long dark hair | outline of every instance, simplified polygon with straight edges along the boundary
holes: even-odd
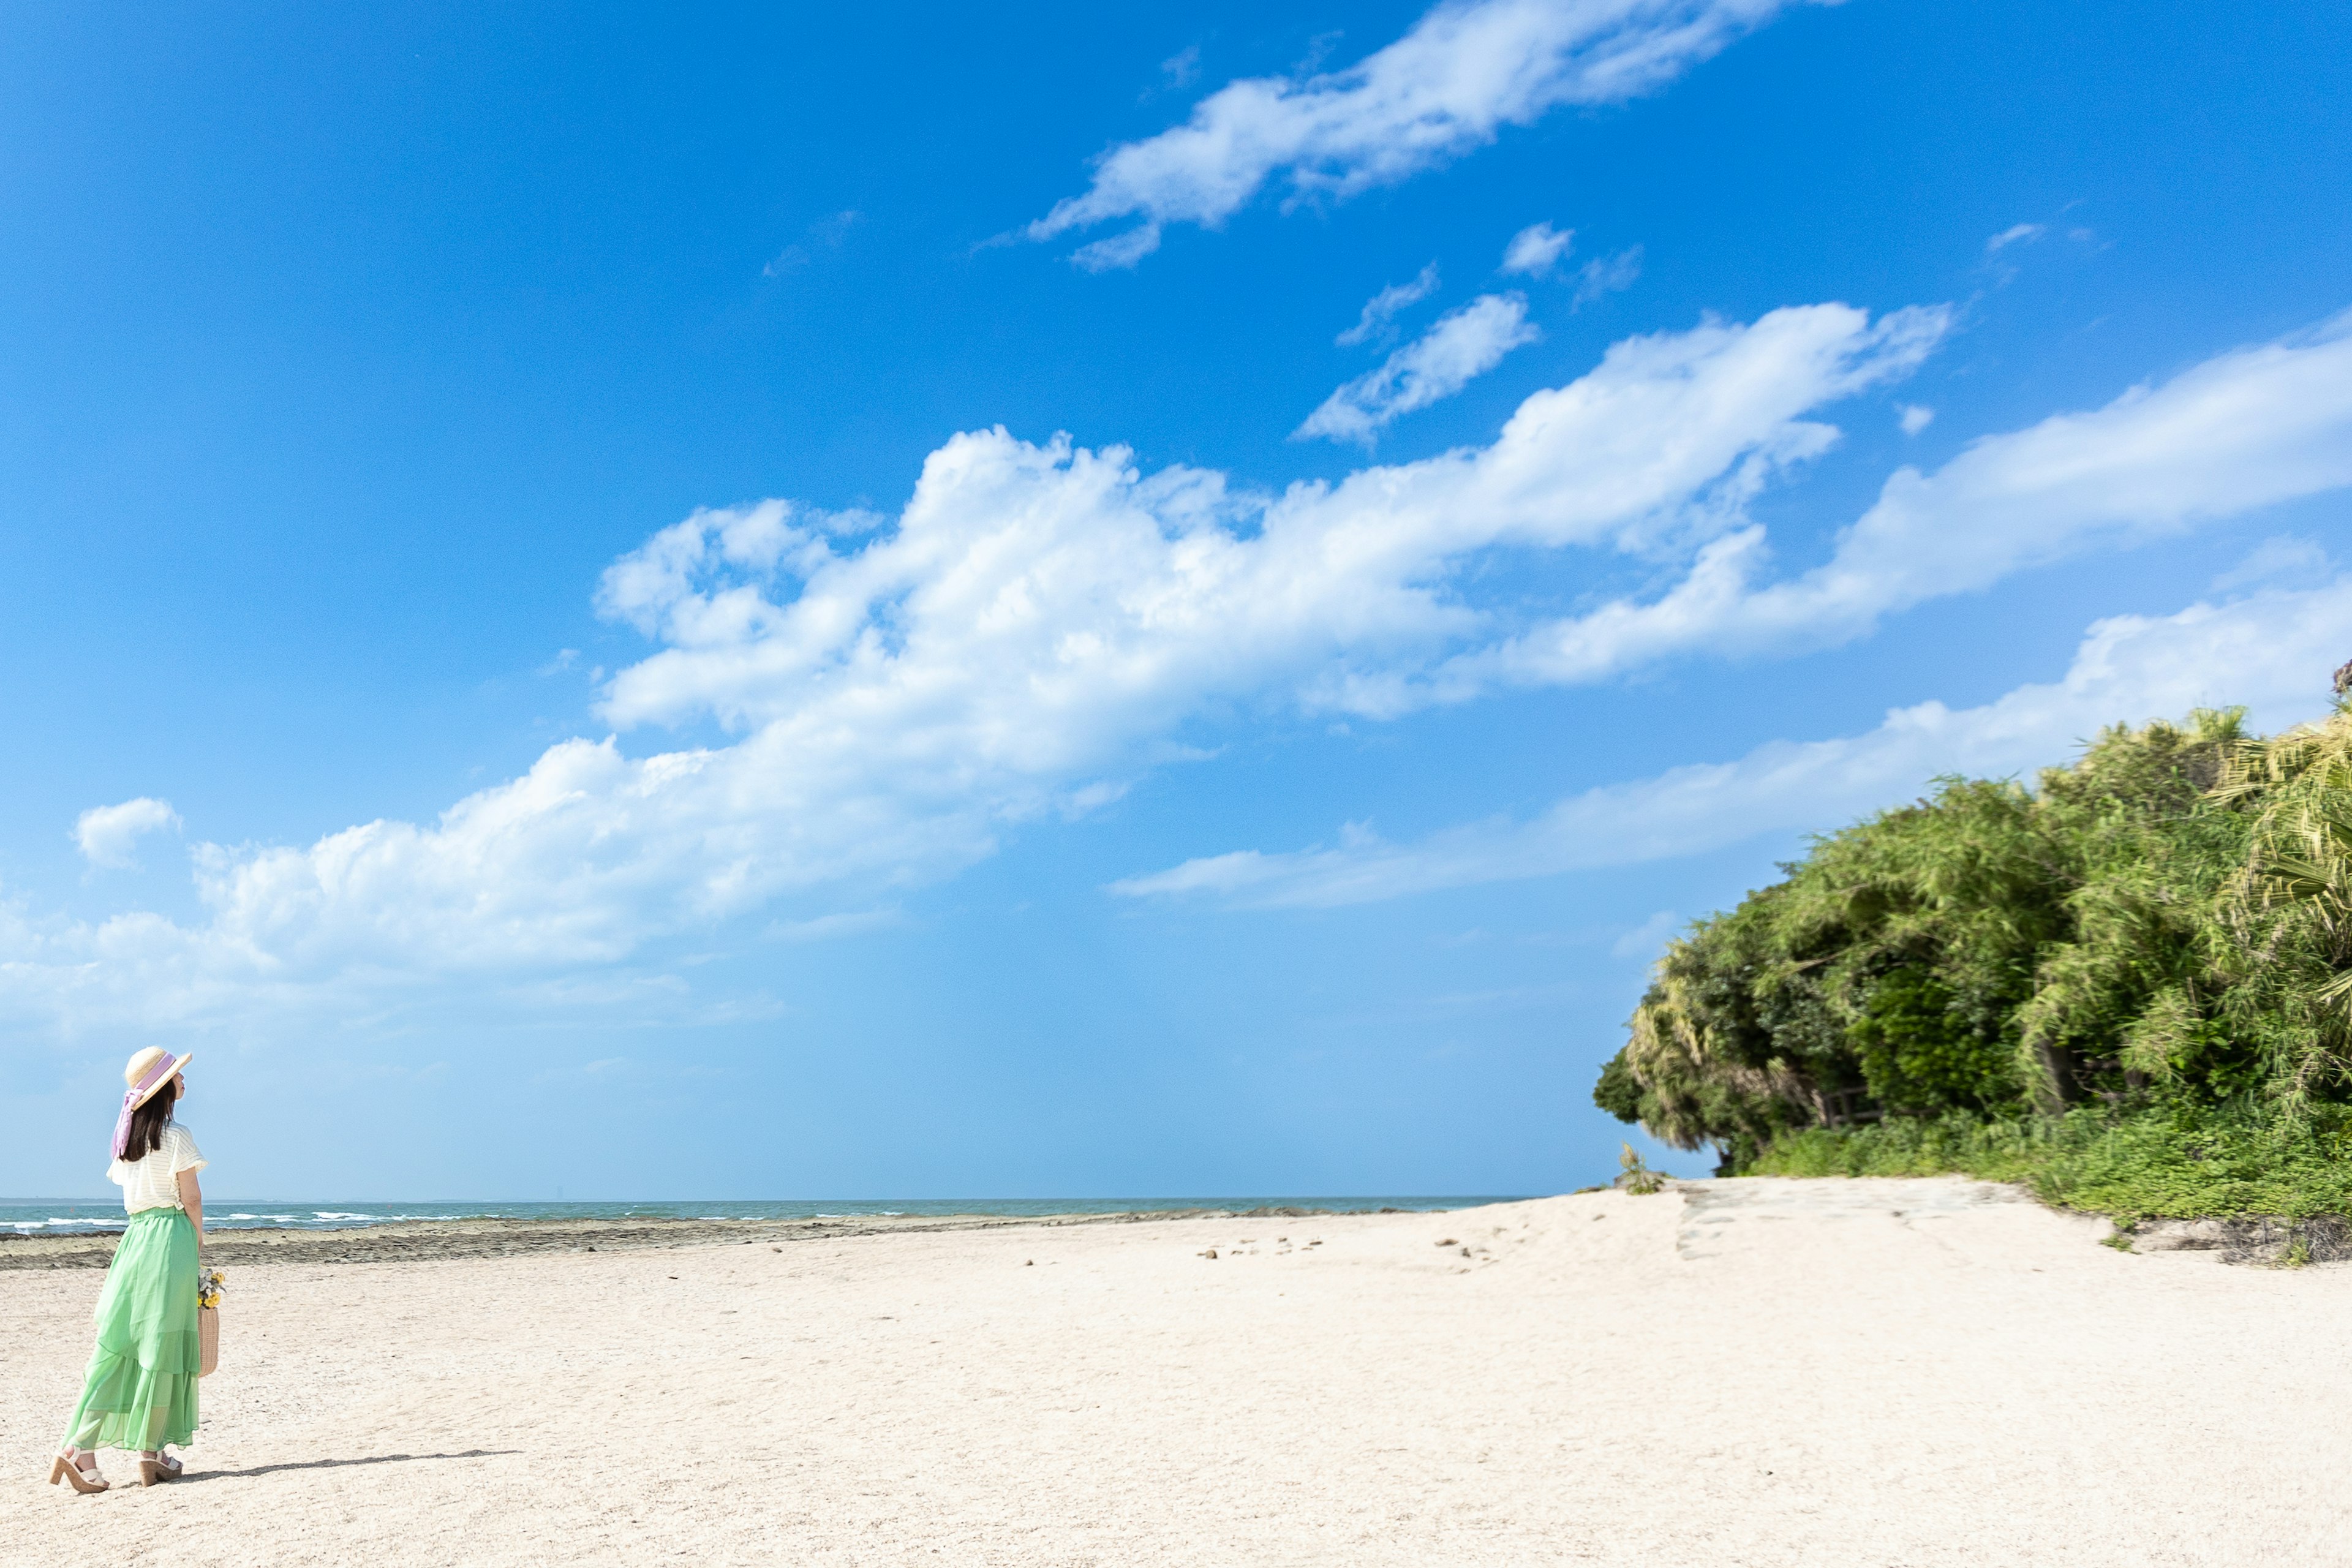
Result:
[[[161,1148],[163,1130],[172,1121],[173,1109],[180,1090],[179,1076],[175,1075],[153,1095],[132,1111],[123,1160],[134,1162]]]

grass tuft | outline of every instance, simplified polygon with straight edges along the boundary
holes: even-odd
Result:
[[[1622,1144],[1621,1165],[1623,1171],[1617,1182],[1622,1190],[1633,1195],[1652,1195],[1663,1190],[1666,1180],[1664,1174],[1646,1166],[1642,1156],[1628,1144]]]

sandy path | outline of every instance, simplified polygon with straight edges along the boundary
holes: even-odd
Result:
[[[2094,1244],[2105,1226],[2045,1212],[1967,1183],[1742,1183],[1699,1200],[1596,1194],[1458,1213],[899,1235],[691,1250],[240,1269],[189,1479],[79,1500],[36,1480],[76,1386],[99,1275],[79,1269],[9,1274],[0,1344],[0,1558],[26,1564],[1101,1563],[2115,1564],[2352,1562],[2344,1436],[2352,1400],[2352,1268],[2228,1268],[2210,1254],[2124,1255]]]

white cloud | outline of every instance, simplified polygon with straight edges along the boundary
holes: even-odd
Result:
[[[1554,230],[1549,223],[1539,223],[1518,232],[1507,246],[1501,271],[1540,278],[1550,278],[1571,251],[1575,232]],[[1643,249],[1637,244],[1611,257],[1594,258],[1577,270],[1573,303],[1580,306],[1604,295],[1629,289],[1640,276]]]
[[[1563,104],[1612,104],[1656,89],[1776,15],[1790,0],[1469,0],[1437,5],[1402,38],[1344,70],[1328,74],[1236,80],[1196,104],[1187,124],[1104,153],[1087,192],[1062,201],[1024,232],[1038,241],[1115,220],[1137,219],[1137,227],[1082,247],[1073,258],[1092,270],[1131,266],[1158,247],[1162,226],[1183,221],[1214,228],[1255,197],[1270,179],[1286,178],[1293,198],[1343,198],[1444,165],[1492,141],[1505,125],[1529,125]]]
[[[715,721],[727,742],[632,757],[614,737],[562,742],[521,777],[467,796],[430,823],[373,821],[302,846],[198,847],[199,923],[134,911],[92,925],[0,907],[0,1007],[172,1021],[406,994],[417,975],[503,986],[568,967],[628,965],[649,942],[769,908],[784,922],[893,899],[894,890],[985,858],[1010,825],[1089,810],[1144,769],[1198,755],[1184,731],[1197,715],[1248,708],[1384,717],[1428,699],[1411,684],[1454,649],[1490,641],[1512,621],[1459,578],[1484,550],[1601,548],[1641,538],[1829,442],[1812,410],[1909,369],[1942,330],[1935,311],[1870,317],[1832,304],[1621,342],[1582,379],[1528,398],[1493,443],[1264,495],[1235,493],[1222,474],[1181,467],[1144,475],[1123,449],[1022,442],[1001,429],[959,435],[932,454],[894,529],[774,502],[697,515],[659,533],[607,570],[597,605],[659,646],[604,687],[602,714],[618,729]]]
[[[2318,588],[2194,606],[2168,617],[2118,616],[2092,626],[2063,680],[2019,688],[1984,707],[1954,710],[1934,700],[1894,711],[1865,734],[1811,742],[1771,742],[1733,763],[1678,767],[1646,780],[1596,788],[1566,798],[1532,821],[1494,819],[1453,828],[1413,845],[1389,845],[1358,824],[1332,848],[1276,854],[1245,851],[1205,858],[1112,885],[1127,897],[1203,896],[1252,906],[1332,906],[1698,854],[1767,834],[1824,830],[1913,797],[1940,773],[2007,776],[2058,762],[2108,723],[2183,715],[2193,707],[2246,703],[2258,728],[2280,728],[2326,710],[2326,678],[2352,623],[2352,577]]]
[[[1910,436],[1918,434],[1931,424],[1935,416],[1935,410],[1927,406],[1914,405],[1900,405],[1897,409],[1899,426],[1904,434]]]
[[[2211,587],[2216,592],[2230,592],[2263,585],[2282,585],[2308,582],[2333,575],[2333,566],[2327,552],[2315,541],[2281,534],[2263,541],[2236,566],[2214,578]]]
[[[944,764],[977,780],[979,756],[1004,759],[1024,775],[1078,773],[1142,736],[1160,736],[1202,702],[1285,692],[1310,709],[1385,716],[1420,700],[1391,683],[1458,640],[1487,637],[1492,614],[1448,587],[1459,563],[1497,543],[1553,550],[1646,536],[1668,519],[1825,446],[1835,433],[1804,416],[1816,407],[1909,370],[1942,331],[1940,311],[1898,311],[1875,321],[1847,306],[1812,306],[1620,342],[1582,379],[1527,398],[1494,443],[1261,496],[1233,493],[1223,474],[1180,468],[1143,476],[1123,450],[1021,442],[1002,430],[959,436],[932,455],[896,531],[848,551],[782,503],[689,518],[612,568],[600,603],[667,646],[610,683],[604,713],[622,727],[710,716],[738,731],[784,722],[809,727],[799,766],[854,742],[859,767],[874,766],[898,735],[925,753],[908,777]]]
[[[2046,225],[2036,223],[2020,223],[1987,239],[1985,249],[1989,255],[1996,254],[2014,244],[2032,242],[2046,232]]]
[[[1640,276],[1643,251],[1643,247],[1636,245],[1612,257],[1589,261],[1579,270],[1574,302],[1580,306],[1608,294],[1630,289]]]
[[[1200,47],[1194,43],[1160,62],[1160,68],[1165,87],[1173,89],[1188,86],[1199,75]]]
[[[120,869],[135,867],[135,847],[138,839],[151,833],[179,826],[181,819],[167,801],[142,796],[117,805],[89,809],[79,815],[73,836],[81,854],[93,868]]]
[[[1130,268],[1160,247],[1160,229],[1155,226],[1149,226],[1111,236],[1085,245],[1072,253],[1071,260],[1086,270],[1097,272]]]
[[[1574,230],[1555,230],[1549,222],[1540,222],[1519,231],[1508,241],[1501,266],[1503,272],[1540,278],[1549,276],[1572,249]]]
[[[1441,318],[1420,338],[1391,353],[1382,365],[1341,385],[1295,430],[1292,439],[1320,437],[1370,445],[1379,431],[1402,415],[1448,397],[1496,364],[1515,348],[1539,339],[1540,331],[1527,321],[1527,301],[1522,294],[1483,295]]]
[[[99,1017],[148,1024],[405,1005],[425,979],[488,997],[625,995],[632,1006],[684,1008],[678,984],[641,971],[653,944],[760,911],[782,936],[828,911],[890,907],[908,887],[974,863],[1020,824],[1087,812],[1149,769],[1205,755],[1197,725],[1243,713],[1380,719],[1515,682],[1576,679],[1668,653],[1801,647],[1891,606],[1977,585],[2056,551],[2116,542],[2352,479],[2352,373],[2337,330],[2223,356],[2109,407],[1979,443],[1931,478],[1903,470],[1822,571],[1761,589],[1748,581],[1761,543],[1739,510],[1766,482],[1836,439],[1821,409],[1911,370],[1946,331],[1946,313],[1816,305],[1619,342],[1580,379],[1528,396],[1491,443],[1258,495],[1196,468],[1141,472],[1127,451],[971,431],[932,452],[894,526],[773,502],[698,514],[657,534],[606,572],[598,605],[657,645],[602,688],[602,716],[614,726],[715,725],[718,740],[633,756],[615,736],[553,745],[525,775],[466,797],[431,822],[372,821],[300,846],[197,847],[198,921],[133,911],[87,923],[0,901],[0,1012],[78,1028]],[[1616,645],[1559,662],[1557,633],[1530,636],[1509,576],[1480,570],[1495,550],[1692,555],[1687,626],[1659,621],[1656,605],[1627,605]],[[1721,640],[1700,603],[1719,586]],[[2218,697],[2245,689],[2223,660]]]
[[[1703,545],[1685,579],[1648,603],[1622,601],[1460,658],[1436,679],[1433,696],[1482,691],[1499,679],[1540,684],[1594,679],[1702,647],[1719,655],[1836,644],[1868,631],[1883,616],[1934,597],[1980,590],[2011,573],[2097,547],[2125,545],[2273,503],[2352,485],[2352,312],[2304,334],[2215,356],[2156,387],[2137,386],[2100,410],[2055,416],[2024,431],[1982,438],[1931,476],[1906,466],[1888,479],[1876,503],[1840,537],[1829,562],[1793,579],[1756,586],[1768,551],[1762,528],[1743,524]]]
[[[1433,293],[1440,284],[1437,264],[1432,261],[1410,282],[1386,286],[1363,306],[1358,322],[1334,339],[1338,346],[1352,346],[1376,337],[1388,338],[1393,319],[1400,311]]]

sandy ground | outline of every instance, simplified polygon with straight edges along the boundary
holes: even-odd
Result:
[[[1608,1192],[1447,1214],[1007,1228],[441,1261],[253,1264],[231,1275],[223,1370],[205,1384],[205,1427],[182,1482],[79,1499],[38,1481],[77,1388],[100,1275],[78,1268],[7,1273],[0,1327],[0,1558],[12,1564],[1118,1563],[2097,1564],[2351,1563],[2352,1265],[2280,1270],[2227,1267],[2211,1252],[2134,1256],[2095,1245],[2105,1229],[1966,1182],[1742,1182],[1636,1198]]]

